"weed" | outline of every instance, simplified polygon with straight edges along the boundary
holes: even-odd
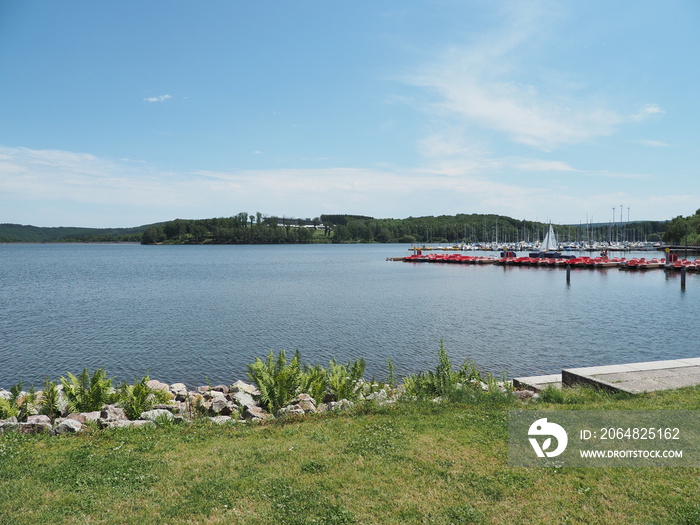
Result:
[[[132,385],[124,382],[119,388],[117,394],[117,402],[124,410],[129,419],[138,419],[141,413],[152,409],[154,405],[161,403],[165,403],[170,400],[170,396],[167,391],[160,389],[151,389],[147,383],[151,380],[147,374]]]
[[[297,393],[297,389],[301,386],[301,357],[298,349],[288,364],[285,350],[281,350],[276,360],[272,350],[266,360],[256,358],[254,363],[247,365],[248,376],[257,386],[260,392],[260,401],[269,411],[273,412],[289,404]]]
[[[334,359],[330,361],[328,383],[331,394],[335,400],[348,399],[352,400],[358,398],[358,393],[356,389],[358,383],[362,378],[364,374],[366,364],[364,359],[360,358],[348,363],[344,365],[339,363]]]
[[[75,412],[89,412],[99,410],[106,404],[112,401],[112,395],[110,392],[112,385],[112,379],[107,379],[105,369],[99,368],[90,376],[86,367],[78,377],[68,372],[68,378],[61,377],[61,381],[69,410]]]
[[[59,394],[56,383],[46,378],[44,383],[44,387],[42,392],[41,401],[40,413],[48,416],[53,421],[60,412],[59,403]]]
[[[444,511],[450,523],[459,524],[476,524],[484,522],[484,515],[479,511],[470,505],[464,505],[460,506],[449,507]]]

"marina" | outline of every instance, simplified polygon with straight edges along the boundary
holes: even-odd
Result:
[[[655,258],[633,257],[628,259],[624,257],[591,257],[585,256],[568,258],[540,257],[523,256],[519,257],[507,257],[477,256],[457,254],[423,254],[419,248],[415,254],[401,258],[404,262],[423,263],[439,263],[462,264],[515,266],[534,267],[549,267],[599,269],[615,268],[626,271],[640,271],[658,269],[663,269],[669,271],[681,271],[700,272],[700,259],[680,259],[676,257],[664,258]]]

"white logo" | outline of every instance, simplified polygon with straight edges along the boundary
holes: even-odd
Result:
[[[550,436],[540,445],[536,438],[528,438],[531,444],[538,457],[555,457],[560,455],[565,450],[568,443],[568,437],[566,432],[563,427],[555,423],[548,422],[546,417],[534,422],[529,428],[528,435],[533,436]],[[557,441],[557,446],[554,450],[548,451],[552,444],[552,437],[555,437]]]

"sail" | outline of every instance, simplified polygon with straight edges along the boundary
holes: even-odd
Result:
[[[556,239],[552,225],[550,223],[549,230],[544,239],[540,248],[541,252],[547,252],[554,251],[558,250],[558,243]]]

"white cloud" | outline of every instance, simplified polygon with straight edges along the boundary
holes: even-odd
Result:
[[[561,161],[539,160],[523,160],[515,163],[515,166],[519,169],[527,171],[547,172],[548,171],[564,171],[571,172],[580,171]]]
[[[437,96],[437,101],[424,107],[435,119],[454,122],[473,130],[480,128],[503,135],[510,141],[547,151],[611,134],[624,119],[614,111],[606,108],[592,97],[587,97],[576,82],[567,81],[565,73],[544,71],[536,58],[538,50],[531,52],[532,48],[545,39],[547,15],[543,13],[520,12],[514,7],[514,12],[504,18],[503,27],[497,32],[482,35],[471,44],[449,49],[432,63],[424,66],[404,79],[408,84],[420,87]],[[653,112],[653,106],[646,106],[646,112]]]
[[[172,96],[168,94],[164,94],[164,95],[157,96],[144,98],[144,100],[150,103],[159,102],[163,102],[168,100],[172,98]]]
[[[650,140],[640,140],[639,143],[645,146],[656,148],[661,148],[670,147],[670,144],[666,143],[666,142]]]
[[[652,117],[652,116],[657,115],[664,114],[665,112],[661,107],[656,104],[646,104],[635,114],[629,118],[633,121],[642,121]]]

